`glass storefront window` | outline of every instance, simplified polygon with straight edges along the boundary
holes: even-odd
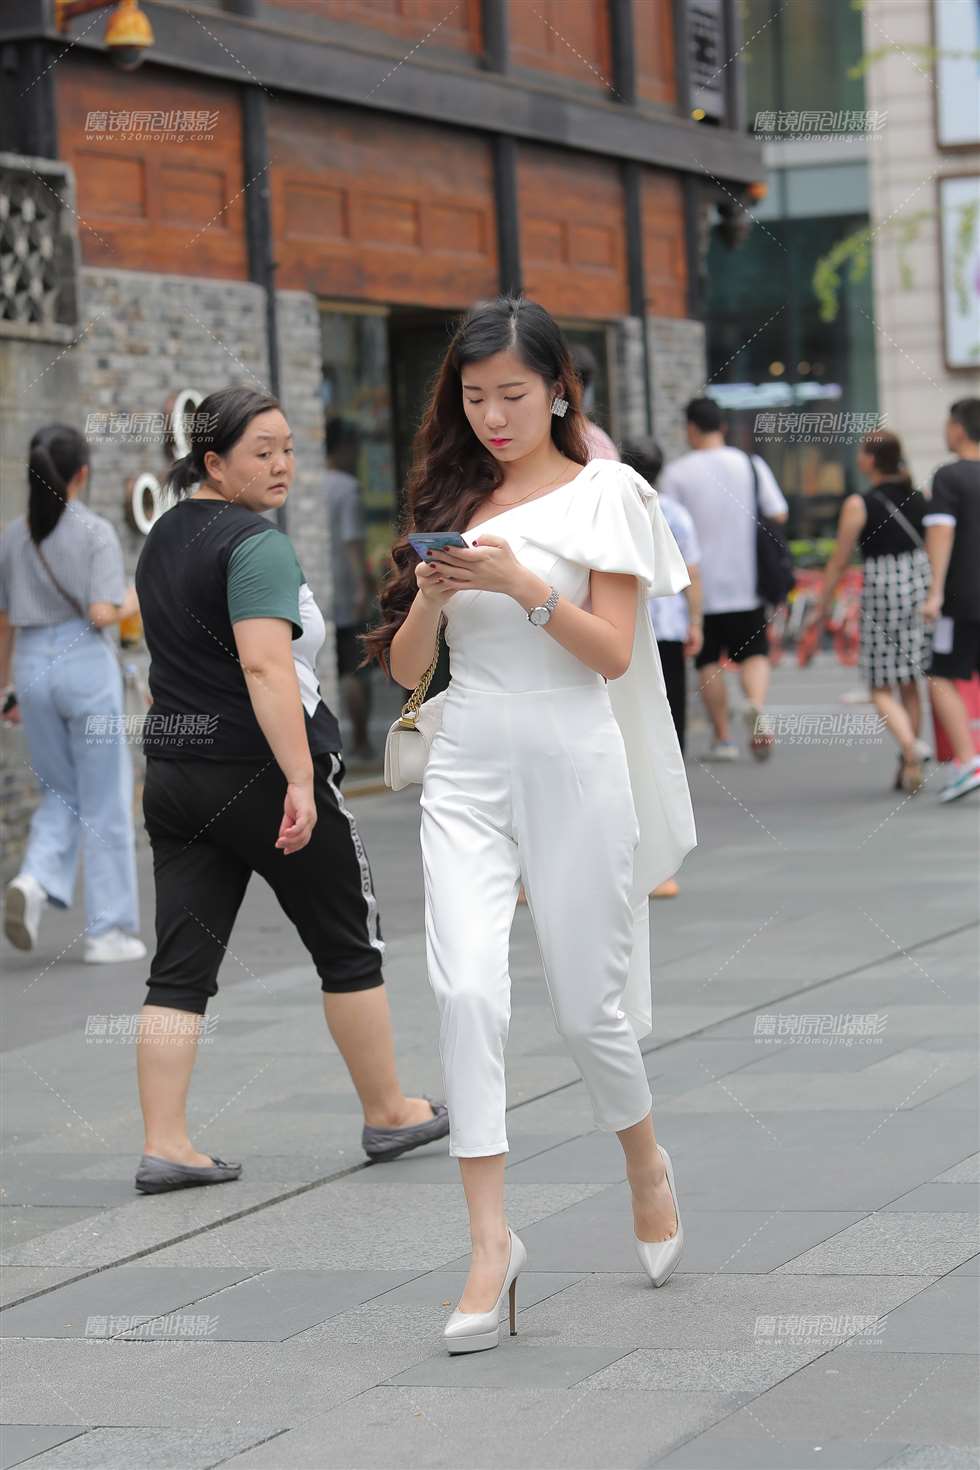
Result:
[[[836,521],[840,496],[858,488],[855,458],[858,433],[849,433],[848,424],[863,423],[877,411],[870,279],[843,282],[836,319],[823,322],[812,282],[815,263],[832,245],[863,225],[860,216],[840,216],[812,219],[770,220],[734,252],[713,238],[708,257],[709,392],[722,404],[728,417],[730,442],[760,452],[772,468],[791,504],[790,533],[801,538],[829,534]],[[814,432],[782,433],[770,438],[757,415],[778,412],[861,416],[840,419]]]
[[[326,304],[321,307],[321,332],[323,368],[322,391],[324,422],[337,416],[354,422],[360,433],[360,453],[356,472],[362,491],[366,525],[366,549],[370,571],[376,579],[383,569],[395,531],[399,500],[394,460],[388,341],[388,322],[386,310],[342,310]]]

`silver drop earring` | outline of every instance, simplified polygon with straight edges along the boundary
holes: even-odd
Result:
[[[568,400],[563,397],[556,397],[551,406],[551,414],[562,419],[568,410],[569,405]]]

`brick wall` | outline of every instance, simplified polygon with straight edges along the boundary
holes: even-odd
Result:
[[[175,392],[188,386],[203,394],[234,381],[267,388],[264,297],[260,288],[249,283],[90,268],[81,271],[79,342],[69,351],[54,344],[6,340],[0,344],[3,447],[0,469],[3,522],[22,514],[26,498],[25,456],[31,435],[40,424],[60,418],[84,430],[90,413],[162,413]],[[315,597],[328,615],[332,595],[328,521],[321,488],[323,460],[319,321],[315,299],[306,293],[284,292],[279,296],[282,399],[295,436],[298,470],[288,505],[288,529]],[[112,432],[108,426],[89,433],[92,454],[89,505],[112,522],[120,534],[128,577],[132,577],[144,538],[128,522],[126,482],[145,470],[162,478],[169,462],[163,443],[139,443],[132,433]],[[36,793],[21,730],[5,726],[0,727],[0,880],[16,872]],[[318,670],[326,700],[336,702],[335,659],[330,625]]]

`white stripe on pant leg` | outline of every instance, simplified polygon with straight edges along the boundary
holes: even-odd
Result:
[[[360,871],[362,895],[367,908],[367,932],[369,941],[379,954],[384,954],[385,944],[380,935],[378,905],[374,894],[369,865],[365,849],[356,825],[354,814],[344,800],[341,790],[335,780],[340,768],[339,757],[330,753],[331,766],[328,784],[335,797],[339,809],[347,820],[350,828],[353,847]]]

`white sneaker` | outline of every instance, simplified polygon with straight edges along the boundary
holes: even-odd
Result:
[[[86,963],[112,963],[143,958],[147,952],[146,947],[140,939],[115,927],[97,936],[92,936],[87,939],[83,958]]]
[[[702,758],[704,761],[717,762],[728,762],[737,761],[739,757],[738,745],[732,741],[723,741],[715,740]]]
[[[953,801],[975,790],[980,788],[980,757],[976,757],[970,766],[958,766],[952,763],[949,778],[940,796],[940,802],[947,803]]]
[[[42,909],[48,895],[38,880],[29,874],[20,874],[11,881],[6,890],[4,917],[4,933],[12,945],[20,950],[29,951],[36,947]]]

